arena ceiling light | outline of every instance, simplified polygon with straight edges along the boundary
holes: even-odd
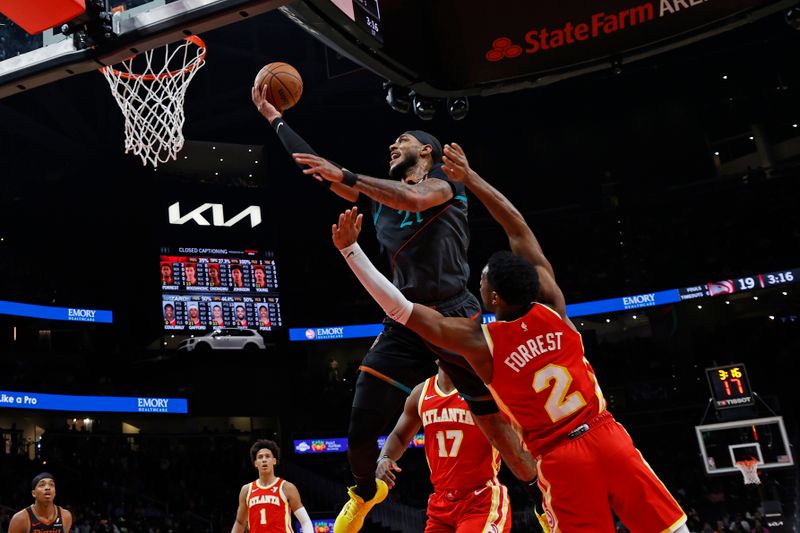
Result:
[[[436,100],[415,94],[413,96],[413,107],[415,115],[422,120],[428,121],[433,119],[436,111]]]
[[[448,112],[453,120],[463,120],[466,116],[469,110],[469,101],[466,96],[448,98],[447,105]]]
[[[388,82],[384,82],[383,87],[387,91],[386,98],[387,104],[394,110],[401,113],[408,113],[411,109],[411,98],[410,91],[406,88],[395,85]]]

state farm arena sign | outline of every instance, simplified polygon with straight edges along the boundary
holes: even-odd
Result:
[[[568,71],[596,70],[601,62],[606,69],[614,59],[629,61],[682,45],[786,8],[792,1],[772,0],[609,0],[602,2],[588,2],[584,0],[560,0],[556,2],[449,0],[430,3],[435,28],[425,46],[436,49],[436,56],[448,58],[446,62],[432,61],[425,65],[417,65],[433,86],[443,89],[489,86],[494,82],[558,74]]]

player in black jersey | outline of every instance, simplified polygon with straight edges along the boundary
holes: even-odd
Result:
[[[442,146],[434,136],[422,131],[409,131],[402,134],[390,146],[389,174],[392,179],[380,179],[353,173],[317,155],[307,143],[289,127],[278,110],[254,87],[251,98],[259,111],[270,123],[284,146],[304,172],[315,177],[341,197],[354,203],[362,193],[372,200],[372,216],[379,242],[390,260],[393,282],[408,298],[415,297],[433,306],[444,315],[480,319],[481,309],[479,302],[466,288],[469,277],[467,254],[469,239],[466,192],[463,184],[449,181],[441,169]],[[517,477],[528,484],[536,477],[533,458],[522,449],[519,438],[500,413],[488,390],[461,356],[447,353],[427,343],[409,329],[387,318],[383,330],[363,360],[357,382],[348,431],[348,458],[357,485],[348,491],[350,498],[337,518],[333,533],[353,533],[359,530],[368,511],[387,496],[388,489],[384,481],[374,479],[378,452],[376,440],[402,406],[414,386],[436,372],[436,358],[469,404],[478,424]]]
[[[72,517],[71,512],[54,504],[54,499],[56,495],[56,487],[54,478],[51,474],[43,472],[32,479],[32,495],[34,499],[34,504],[16,513],[9,522],[8,533],[69,533],[72,526]]]

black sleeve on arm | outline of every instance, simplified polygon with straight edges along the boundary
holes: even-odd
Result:
[[[284,147],[289,154],[296,153],[309,153],[314,155],[318,155],[309,144],[292,129],[282,118],[278,118],[271,123],[271,125],[275,131]],[[302,165],[298,165],[302,168],[306,168]]]
[[[289,126],[283,118],[278,118],[270,124],[272,126],[285,149],[290,155],[294,153],[306,153],[318,155],[310,145],[298,134]],[[330,188],[332,183],[323,179],[320,185]],[[298,165],[301,170],[307,168],[307,165]],[[335,162],[331,162],[335,165],[340,168],[342,167]]]

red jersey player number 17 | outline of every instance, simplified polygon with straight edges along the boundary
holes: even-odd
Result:
[[[499,452],[493,448],[476,423],[468,405],[444,371],[440,369],[437,375],[416,386],[407,400],[403,413],[384,445],[376,474],[393,488],[396,476],[391,472],[401,470],[396,463],[408,447],[410,441],[422,425],[423,426],[426,455],[435,492],[428,497],[426,533],[452,533],[458,531],[471,531],[507,533],[511,528],[511,513],[507,489],[496,477],[500,464]]]

